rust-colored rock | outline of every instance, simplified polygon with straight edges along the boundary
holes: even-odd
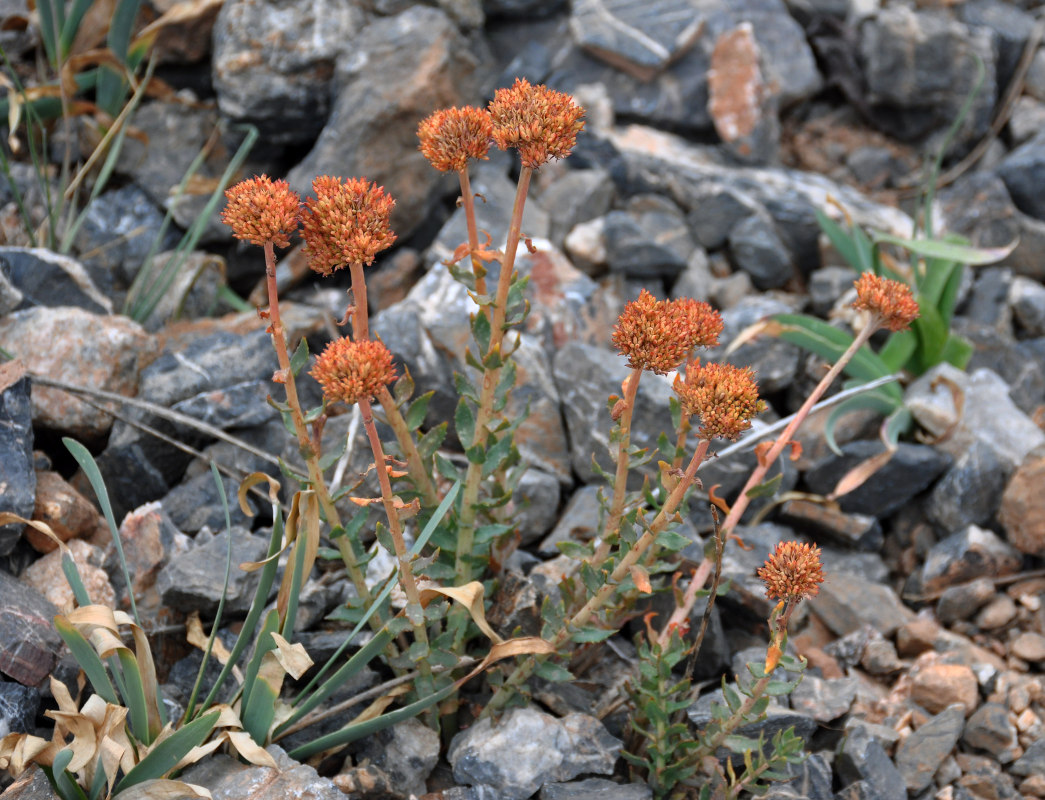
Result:
[[[37,474],[37,487],[33,520],[46,523],[62,541],[66,542],[73,538],[90,538],[103,520],[95,507],[82,494],[69,484],[58,473],[40,470]],[[52,540],[33,528],[27,527],[23,536],[38,552],[51,553],[57,546]]]
[[[74,594],[62,570],[60,552],[54,551],[44,556],[24,570],[19,579],[37,590],[62,613],[68,613],[76,607]],[[115,593],[107,574],[99,565],[104,557],[99,549],[80,539],[71,539],[68,544],[85,588],[92,603],[114,607]]]
[[[975,675],[969,667],[961,664],[932,663],[926,665],[917,671],[912,678],[911,699],[933,714],[941,712],[950,705],[957,703],[964,706],[966,716],[972,713],[978,705],[978,685]]]
[[[1017,468],[1003,494],[998,517],[1010,544],[1024,553],[1039,556],[1045,556],[1045,494],[1041,490],[1045,483],[1045,451],[1039,448],[1031,452]]]
[[[713,49],[708,77],[708,110],[720,139],[738,156],[764,162],[775,151],[779,136],[779,127],[771,105],[771,92],[760,67],[760,50],[750,23],[744,23],[719,36]]]

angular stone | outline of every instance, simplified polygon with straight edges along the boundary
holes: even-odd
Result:
[[[875,552],[880,550],[883,540],[881,525],[875,517],[863,514],[849,514],[825,505],[804,500],[790,500],[780,505],[780,518],[783,523],[805,531],[816,538],[824,537],[840,544],[860,550]]]
[[[850,678],[823,679],[810,674],[804,676],[802,681],[791,694],[791,704],[793,709],[809,716],[819,722],[829,722],[840,717],[848,712],[855,698],[857,690],[856,679]]]
[[[640,782],[626,783],[618,783],[604,778],[589,778],[584,780],[561,783],[547,783],[540,790],[538,796],[541,800],[650,800],[653,790],[645,783]]]
[[[342,800],[345,796],[330,779],[320,777],[314,768],[290,759],[278,745],[271,745],[265,750],[275,759],[276,768],[260,767],[242,763],[227,755],[214,755],[191,766],[182,773],[179,779],[188,783],[207,787],[214,800],[238,800],[249,797],[253,800],[286,800],[292,796],[296,800]]]
[[[578,225],[604,215],[609,211],[614,192],[614,186],[610,175],[605,169],[572,169],[556,180],[539,194],[539,202],[549,215],[549,239],[561,250],[566,236]]]
[[[695,0],[657,0],[651,4],[631,0],[578,0],[572,4],[570,26],[574,39],[580,46],[621,70],[629,73],[641,80],[648,81],[692,47],[702,32],[704,21],[700,3]]]
[[[524,547],[534,543],[552,528],[558,520],[562,485],[554,475],[537,468],[531,468],[526,471],[514,491],[508,514],[515,524],[520,535],[520,546]]]
[[[745,218],[732,227],[729,234],[729,244],[731,259],[737,268],[749,274],[755,286],[761,290],[779,288],[792,278],[794,273],[788,251],[780,237],[771,219],[766,215],[755,214]]]
[[[769,395],[786,388],[794,381],[798,368],[801,351],[797,346],[774,337],[758,337],[754,340],[746,342],[729,354],[728,362],[743,367],[752,367],[761,395]],[[708,361],[721,359],[726,349],[738,335],[752,325],[774,314],[792,312],[796,310],[778,298],[768,295],[757,295],[743,299],[734,306],[721,313],[724,325],[719,347],[709,351],[706,357]]]
[[[219,299],[219,291],[226,286],[226,265],[224,260],[208,252],[199,250],[181,254],[173,251],[160,252],[150,259],[147,266],[148,274],[158,275],[169,269],[175,269],[174,277],[162,295],[158,297],[141,323],[150,332],[157,332],[174,321],[209,317],[217,311],[228,309]]]
[[[49,675],[57,661],[62,642],[52,624],[53,617],[58,613],[57,609],[36,590],[0,570],[0,672],[21,684],[28,686],[37,686]]]
[[[224,529],[226,522],[224,506],[212,473],[207,472],[181,483],[162,499],[160,503],[176,529],[185,533],[194,534],[205,526],[214,531]],[[239,482],[223,475],[222,483],[232,525],[249,528],[251,524],[237,500]],[[255,500],[248,495],[247,500],[248,506],[257,510]]]
[[[445,13],[429,7],[415,6],[396,16],[376,19],[354,41],[352,48],[338,62],[334,80],[335,101],[329,118],[310,154],[287,175],[292,187],[304,194],[309,192],[312,179],[320,174],[362,175],[384,187],[397,200],[391,225],[401,239],[407,237],[423,221],[432,202],[449,182],[425,160],[416,147],[416,128],[419,121],[436,109],[478,102],[478,83],[482,58],[480,49],[470,44]]]
[[[14,313],[0,320],[0,340],[35,373],[74,384],[130,396],[136,393],[140,369],[154,351],[153,340],[139,325],[124,317],[95,315],[81,309],[37,307]],[[43,427],[88,439],[105,435],[112,425],[112,417],[67,391],[36,385],[32,394],[33,422]]]
[[[36,496],[32,519],[47,524],[63,542],[76,537],[88,539],[104,522],[96,507],[58,474],[52,471],[41,471],[36,474],[37,483]],[[39,552],[48,553],[56,549],[57,545],[49,538],[32,528],[27,528],[24,535],[27,541]]]
[[[154,502],[138,508],[126,515],[120,526],[120,536],[135,598],[140,602],[154,586],[159,572],[174,556],[188,551],[192,545],[191,539],[177,530],[168,515],[160,504]],[[110,567],[121,604],[128,603],[126,588],[123,584],[122,571],[117,568],[115,551],[110,558]]]
[[[671,280],[683,272],[695,248],[683,215],[672,202],[655,196],[638,196],[629,203],[627,211],[612,211],[606,217],[605,227],[608,261],[611,271],[623,273],[628,278],[647,280],[659,277]]]
[[[223,5],[214,28],[213,79],[219,108],[228,118],[257,126],[265,141],[275,144],[305,144],[315,140],[330,112],[331,86],[337,60],[344,53],[349,52],[367,21],[367,15],[360,6],[348,4],[327,8],[305,1],[278,3],[258,3],[238,0]],[[258,38],[257,31],[272,31],[271,35]]]
[[[587,714],[571,713],[561,720],[532,708],[518,708],[507,712],[496,726],[486,718],[454,736],[447,755],[454,772],[454,779],[460,783],[488,785],[512,800],[525,800],[546,783],[565,781],[583,773],[612,774],[622,743],[610,735],[599,721]]]
[[[981,441],[976,439],[970,446],[937,482],[930,493],[925,504],[926,515],[946,532],[954,533],[969,525],[983,525],[990,521],[997,509],[1004,490],[1008,472],[995,450]]]
[[[45,772],[34,764],[17,778],[2,794],[3,800],[56,800],[58,796]]]
[[[922,571],[922,586],[925,591],[931,592],[987,575],[995,577],[1011,574],[1019,570],[1022,564],[1022,558],[1019,553],[989,530],[970,525],[966,528],[936,543],[927,554]]]
[[[1045,434],[1009,398],[1007,384],[995,373],[986,369],[979,369],[968,375],[948,364],[941,364],[931,369],[909,386],[905,398],[905,403],[917,421],[933,435],[940,438],[947,431],[949,435],[934,446],[958,458],[978,439],[993,449],[1008,469],[1015,469],[1029,452],[1045,441]],[[956,406],[952,386],[962,393],[963,401],[960,412]]]
[[[889,461],[879,468],[869,480],[840,498],[839,503],[843,511],[885,517],[902,507],[927,486],[949,465],[951,459],[928,446],[900,443]],[[842,447],[843,457],[829,455],[805,473],[805,480],[811,491],[823,495],[831,493],[841,478],[858,465],[884,452],[885,446],[877,440],[851,442]]]
[[[401,797],[420,796],[427,792],[425,781],[438,761],[440,749],[439,735],[416,719],[409,719],[365,739],[359,754],[360,758],[368,759],[372,765],[381,770],[392,780],[397,792]]]
[[[1005,761],[1011,760],[1011,754],[1007,753],[1016,743],[1017,730],[1010,721],[1008,708],[1004,704],[989,702],[984,704],[967,720],[962,740],[968,746],[989,752],[996,757],[1008,756]]]
[[[63,614],[67,614],[77,606],[74,593],[63,573],[61,553],[56,550],[43,556],[24,570],[19,579],[37,590]],[[108,576],[102,566],[104,562],[104,551],[80,539],[72,539],[67,544],[88,595],[92,603],[111,607],[115,606],[115,593]]]
[[[970,715],[976,708],[979,699],[977,679],[971,668],[963,664],[953,664],[936,662],[925,665],[912,674],[911,699],[934,715],[955,704],[962,707],[966,716]]]
[[[963,731],[965,714],[963,706],[955,705],[944,710],[929,720],[912,733],[900,746],[895,758],[896,766],[900,773],[909,792],[916,793],[923,791],[931,785],[935,772],[954,748]]]
[[[1040,336],[1045,334],[1045,287],[1033,280],[1020,276],[1013,280],[1009,295],[1009,299],[1012,305],[1014,315],[1020,326],[1026,333],[1032,336]]]
[[[0,739],[10,733],[34,733],[36,716],[39,710],[40,700],[40,692],[35,688],[8,681],[0,681]]]
[[[757,739],[761,734],[768,743],[776,733],[792,727],[797,736],[808,742],[818,727],[816,721],[803,713],[790,710],[776,703],[771,702],[766,711],[766,715],[762,720],[744,725],[737,729],[737,734]],[[696,728],[701,729],[713,719],[712,708],[714,704],[725,705],[721,688],[703,695],[685,711],[689,719]],[[736,683],[730,686],[736,691]]]
[[[1017,469],[1006,487],[1001,499],[1001,506],[998,513],[998,520],[1005,531],[1007,540],[1021,552],[1033,555],[1045,555],[1045,498],[1041,491],[1042,481],[1045,477],[1045,447],[1030,454]]]
[[[1008,395],[1016,406],[1027,415],[1033,415],[1045,394],[1045,365],[1034,352],[1033,345],[1036,339],[1014,341],[1010,333],[1012,323],[1006,322],[1002,332],[997,327],[981,325],[962,318],[953,319],[952,332],[968,340],[975,349],[966,367],[966,372],[974,372],[983,368],[995,371],[1009,387]]]
[[[843,635],[861,629],[866,623],[885,636],[889,636],[910,619],[911,612],[905,608],[891,588],[853,575],[846,575],[844,579],[826,581],[821,585],[820,593],[809,602],[810,609],[836,634]]]
[[[0,511],[13,513],[27,519],[31,518],[34,509],[37,477],[33,465],[33,433],[30,378],[22,376],[19,366],[14,362],[0,365],[0,420],[4,421],[0,428]],[[13,523],[0,526],[0,556],[10,553],[21,537],[24,525]]]
[[[761,207],[752,197],[724,183],[708,181],[696,187],[690,201],[690,209],[687,219],[696,240],[700,245],[709,250],[716,250],[726,245],[731,229],[741,221],[757,213]]]
[[[949,587],[943,592],[938,601],[936,611],[937,617],[942,624],[949,625],[960,620],[966,620],[973,616],[982,606],[995,597],[995,587],[992,580],[985,578],[981,578],[967,584]]]
[[[224,583],[229,533],[222,531],[203,543],[198,543],[188,552],[174,556],[158,575],[156,585],[164,603],[177,611],[185,613],[197,611],[205,615],[213,614],[221,597]],[[267,551],[267,542],[263,537],[252,535],[243,528],[232,527],[232,566],[225,608],[227,613],[243,613],[249,609],[260,577],[258,572],[247,573],[237,568],[240,563],[262,561]]]
[[[881,743],[873,737],[867,729],[860,727],[850,727],[840,745],[836,759],[836,769],[840,777],[847,782],[865,781],[880,788],[882,797],[892,797],[901,800],[906,794],[903,778],[886,753]]]
[[[1032,189],[1035,180],[1040,176],[1045,168],[1045,137],[1039,135],[1014,150],[1007,156],[998,169],[998,174],[1005,183],[1014,202],[1020,210],[1039,220],[1045,219],[1045,204]]]
[[[1019,776],[1025,776],[1045,773],[1045,737],[1031,743],[1024,752],[1011,766],[1008,770],[1013,774]]]
[[[573,493],[566,505],[558,522],[550,533],[541,543],[537,552],[544,556],[554,556],[559,554],[558,543],[567,541],[576,543],[589,542],[601,532],[599,528],[600,506],[598,496],[601,490],[598,486],[582,486]]]
[[[43,248],[0,247],[0,273],[20,294],[22,298],[16,308],[25,309],[37,306],[52,307],[76,307],[95,314],[110,314],[114,311],[112,301],[99,289],[81,262]]]

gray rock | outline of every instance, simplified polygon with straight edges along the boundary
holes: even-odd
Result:
[[[996,593],[993,581],[987,578],[980,578],[970,583],[949,587],[940,595],[936,610],[937,618],[943,625],[949,625],[960,620],[968,620],[983,606],[989,601],[994,598]]]
[[[840,636],[862,629],[864,625],[868,625],[888,637],[913,616],[903,605],[890,587],[850,574],[836,580],[828,580],[821,586],[820,593],[809,602],[809,608],[835,633]],[[825,573],[831,574],[829,567],[825,566]]]
[[[1013,280],[1009,295],[1014,316],[1016,320],[1026,333],[1032,336],[1040,336],[1045,335],[1045,288],[1038,282],[1022,277],[1018,277]]]
[[[989,369],[997,373],[1009,387],[1009,397],[1021,411],[1029,415],[1045,400],[1045,364],[1028,351],[1026,342],[1014,342],[1008,329],[1000,333],[996,327],[980,325],[960,317],[952,321],[952,331],[973,344],[975,349],[966,367],[966,372],[973,372],[979,369]]]
[[[214,390],[200,393],[173,404],[171,409],[223,430],[261,425],[279,414],[267,401],[273,391],[273,385],[269,375],[269,379],[244,381],[227,385]]]
[[[416,719],[408,719],[367,738],[359,752],[359,757],[369,759],[370,763],[383,771],[392,781],[398,792],[406,798],[412,795],[421,796],[427,792],[425,782],[438,761],[440,748],[439,735]]]
[[[813,313],[819,316],[826,316],[844,294],[853,287],[854,280],[858,277],[851,268],[840,266],[827,266],[812,272],[809,281],[810,306]]]
[[[912,498],[930,485],[935,478],[948,467],[951,459],[928,446],[901,443],[890,460],[860,486],[840,498],[840,506],[846,512],[872,515],[883,518],[902,507]],[[842,447],[843,456],[830,455],[815,464],[804,475],[806,483],[811,492],[823,495],[831,493],[842,476],[861,463],[883,452],[886,447],[879,441],[862,440],[848,443]]]
[[[796,735],[808,742],[818,727],[817,722],[805,714],[793,711],[771,701],[762,720],[744,725],[737,729],[737,734],[757,739],[761,735],[767,743],[777,732],[793,727]],[[713,720],[712,705],[725,705],[720,687],[699,697],[696,702],[685,710],[690,721],[696,728],[701,729]],[[735,690],[737,685],[732,682],[731,687]],[[725,752],[720,750],[720,756]]]
[[[952,533],[972,524],[979,525],[986,524],[998,509],[1001,496],[1010,473],[995,451],[977,439],[935,485],[926,500],[925,507],[926,515],[944,530]]]
[[[693,675],[696,680],[705,680],[719,676],[726,667],[730,665],[731,657],[731,649],[718,604],[712,606],[708,625],[694,669]],[[690,612],[689,623],[691,631],[699,631],[707,604],[707,598],[698,598]]]
[[[6,315],[20,306],[24,300],[24,296],[20,290],[14,285],[2,270],[0,270],[0,315]]]
[[[923,590],[930,592],[985,575],[998,576],[1012,574],[1021,568],[1022,556],[1018,551],[989,530],[971,525],[936,543],[927,554],[921,575]]]
[[[971,28],[979,27],[986,28],[991,32],[997,55],[997,85],[1002,88],[1009,84],[1034,23],[1033,17],[1015,5],[997,0],[972,0],[962,4],[956,11],[959,19]]]
[[[1033,191],[1034,181],[1042,175],[1045,168],[1045,137],[1039,135],[1012,151],[1004,160],[997,171],[1004,182],[1016,206],[1022,211],[1039,220],[1045,219],[1045,202]]]
[[[690,210],[686,218],[696,241],[707,250],[716,250],[726,245],[730,232],[741,221],[757,213],[761,206],[751,197],[726,184],[709,181],[695,187],[690,200]]]
[[[55,307],[68,306],[77,307],[95,314],[107,314],[113,311],[113,303],[97,286],[83,264],[73,259],[42,248],[0,247],[0,273],[21,296],[20,302],[10,310],[25,309],[36,306]]]
[[[538,549],[539,554],[545,556],[556,556],[560,552],[557,545],[561,542],[589,542],[601,533],[600,522],[600,510],[599,493],[605,491],[598,486],[582,486],[573,493],[551,533],[542,541]]]
[[[153,594],[149,592],[155,584],[158,572],[176,555],[188,551],[192,545],[191,540],[176,528],[168,515],[159,503],[151,503],[133,510],[124,517],[119,529],[124,555],[132,581],[131,589],[140,605]],[[118,555],[112,547],[107,553],[105,569],[112,578],[112,584],[119,602],[129,604]]]
[[[846,736],[840,744],[835,763],[835,768],[839,776],[848,783],[863,781],[880,790],[879,797],[903,799],[906,795],[903,778],[886,753],[881,743],[872,736],[866,729],[859,727],[848,727]]]
[[[1045,125],[1045,105],[1039,100],[1027,95],[1022,95],[1015,103],[1008,124],[1009,137],[1013,146],[1022,145],[1034,137]]]
[[[645,783],[640,782],[630,783],[618,783],[604,778],[589,778],[584,780],[561,783],[547,783],[540,790],[538,796],[541,800],[650,800],[653,790]]]
[[[736,267],[750,275],[755,286],[760,289],[780,288],[793,277],[793,270],[787,249],[767,215],[756,214],[747,217],[736,224],[729,232],[729,245],[732,261]]]
[[[869,552],[878,552],[884,539],[880,522],[872,516],[860,514],[847,514],[830,506],[798,499],[785,501],[780,507],[780,521],[798,530],[802,530],[818,539],[825,538],[843,545]]]
[[[563,0],[483,0],[483,8],[488,15],[494,15],[512,17],[524,17],[548,15],[557,12],[563,4]]]
[[[242,763],[232,757],[224,755],[214,755],[195,764],[185,770],[178,779],[192,784],[206,786],[215,800],[237,800],[248,796],[255,800],[286,800],[289,796],[301,800],[343,800],[344,795],[330,779],[320,777],[314,768],[294,761],[278,745],[271,745],[266,750],[276,761],[276,768],[260,767]]]
[[[156,331],[178,320],[213,316],[228,308],[219,297],[220,290],[226,286],[226,265],[224,260],[204,251],[198,250],[183,254],[172,251],[159,253],[150,259],[147,269],[150,275],[161,276],[165,270],[174,270],[173,278],[162,294],[154,302],[150,301],[142,306],[147,309],[142,324],[148,331]]]
[[[735,532],[750,549],[732,545],[726,546],[722,564],[722,578],[731,580],[731,590],[728,597],[729,601],[738,603],[758,617],[768,617],[775,603],[766,596],[765,586],[756,574],[756,570],[764,565],[765,561],[781,541],[795,539],[794,533],[788,528],[771,523],[763,523],[756,526],[738,526]],[[806,608],[804,604],[799,607],[799,612]]]
[[[1008,768],[1013,775],[1022,776],[1028,776],[1045,772],[1045,738],[1039,738],[1028,746],[1023,754]]]
[[[360,33],[349,50],[338,60],[334,83],[336,97],[330,116],[313,149],[287,176],[291,186],[304,194],[309,192],[312,179],[320,174],[359,175],[384,186],[396,201],[391,225],[401,239],[407,237],[424,219],[433,201],[448,181],[426,161],[417,148],[416,133],[418,122],[437,108],[477,103],[479,99],[480,47],[465,38],[446,14],[431,7],[415,6],[396,16],[376,19]]]
[[[34,733],[36,728],[35,723],[40,704],[40,692],[35,688],[12,682],[0,680],[0,739],[10,733]]]
[[[83,223],[76,236],[76,247],[87,270],[99,284],[107,290],[128,288],[143,264],[146,256],[160,235],[164,215],[159,208],[141,188],[132,184],[104,193],[90,203],[85,210]],[[159,251],[171,250],[177,243],[177,232],[168,229],[159,242]]]
[[[534,336],[520,336],[518,348],[513,355],[517,370],[517,384],[509,396],[504,412],[508,420],[526,416],[514,433],[514,440],[523,461],[554,475],[561,483],[568,486],[572,483],[571,454],[561,411],[561,402],[550,359],[539,338]]]
[[[551,529],[558,519],[562,485],[554,475],[537,468],[529,468],[524,474],[513,493],[511,516],[520,535],[520,546],[524,547],[534,543]]]
[[[797,373],[801,351],[797,346],[774,337],[761,336],[740,346],[727,357],[729,362],[742,367],[752,367],[761,397],[771,395],[788,387],[793,381]],[[795,309],[778,298],[766,295],[757,295],[744,298],[734,306],[722,312],[723,327],[719,347],[708,352],[707,360],[719,360],[720,356],[739,334],[759,321],[775,314],[791,312]]]
[[[1009,710],[1005,704],[1000,703],[986,702],[975,711],[966,722],[962,739],[963,743],[973,748],[986,751],[1003,763],[1007,763],[1012,760],[1012,749],[1017,745],[1017,730],[1009,719]]]
[[[1008,386],[995,372],[980,368],[969,375],[948,364],[942,364],[931,369],[908,387],[904,401],[918,423],[933,435],[938,437],[948,430],[949,436],[935,447],[958,458],[972,445],[973,440],[980,440],[993,449],[1008,469],[1014,469],[1032,449],[1045,442],[1045,435],[1008,397]],[[963,394],[964,400],[960,413],[956,408],[950,385],[956,386]]]
[[[5,800],[53,800],[57,797],[52,784],[43,769],[33,764],[16,779],[3,793]]]
[[[58,660],[58,655],[63,645],[53,626],[53,618],[59,611],[36,590],[4,572],[0,570],[0,673],[25,686],[38,686],[51,672]]]
[[[965,720],[965,709],[960,703],[948,707],[924,723],[902,742],[895,756],[895,763],[909,792],[918,793],[929,787],[938,768],[954,748],[963,731]]]
[[[900,177],[905,171],[905,165],[897,159],[893,152],[888,147],[862,146],[854,149],[846,158],[846,166],[858,183],[870,189],[879,189],[891,184],[896,177]]]
[[[977,272],[973,287],[962,311],[963,316],[975,322],[1005,331],[1010,329],[1012,313],[1010,309],[1009,294],[1013,279],[1012,270],[1006,267],[987,267]]]
[[[212,474],[208,471],[178,485],[160,501],[175,527],[182,532],[194,534],[205,526],[213,530],[222,530],[225,526],[225,510]],[[230,514],[231,524],[249,528],[251,524],[248,517],[244,514],[237,498],[239,482],[223,475],[222,482]],[[256,504],[249,495],[246,503],[256,511]]]
[[[332,79],[337,58],[354,46],[354,40],[367,23],[367,16],[358,4],[339,4],[329,7],[299,0],[260,3],[238,0],[223,5],[215,25],[213,40],[212,73],[219,108],[224,115],[236,121],[256,125],[266,141],[275,144],[305,144],[315,140],[330,113]],[[271,31],[272,35],[258,38],[257,31]]]
[[[570,28],[574,39],[583,48],[616,67],[642,80],[649,80],[695,45],[702,32],[704,20],[699,0],[658,0],[652,4],[625,0],[617,0],[607,3],[596,0],[579,0],[571,6]]]
[[[706,252],[698,247],[693,252],[688,260],[686,268],[671,286],[670,296],[674,299],[682,297],[688,297],[706,303],[710,298],[715,279],[711,272],[710,261]]]
[[[592,466],[593,455],[603,469],[611,469],[615,462],[616,444],[611,447],[609,439],[612,423],[605,399],[612,394],[619,394],[621,384],[630,371],[622,357],[614,351],[578,343],[567,343],[556,353],[553,363],[553,375],[562,400],[562,410],[570,445],[571,464],[574,472],[583,483],[593,483],[597,478]],[[671,423],[668,411],[669,399],[673,394],[666,377],[646,373],[640,382],[632,426],[631,442],[633,446],[655,450],[658,437],[662,432],[670,435]],[[648,464],[642,473],[652,475]]]
[[[32,425],[31,390],[30,378],[24,376],[0,390],[0,459],[0,486],[4,487],[0,495],[0,511],[10,512],[27,519],[33,518],[37,480],[33,459],[34,432]],[[12,551],[22,535],[24,524],[13,523],[0,527],[0,555],[6,555]],[[6,378],[11,368],[0,367],[0,378]]]
[[[634,197],[629,203],[627,211],[613,211],[606,215],[605,229],[608,263],[611,271],[623,273],[626,277],[646,281],[659,277],[672,280],[684,271],[695,247],[682,213],[671,201],[655,196]]]
[[[488,785],[511,800],[525,800],[546,783],[565,781],[584,773],[611,774],[620,752],[621,742],[610,735],[599,721],[587,714],[571,713],[561,720],[531,708],[518,708],[507,712],[496,725],[490,719],[484,719],[456,735],[451,743],[447,757],[453,768],[454,779],[460,783]]]
[[[205,615],[213,615],[221,598],[224,583],[229,533],[223,530],[204,542],[198,542],[186,553],[177,555],[158,573],[157,588],[165,605],[184,613],[197,611]],[[239,564],[264,560],[268,544],[264,537],[251,535],[249,531],[235,526],[231,531],[232,543],[232,566],[225,608],[226,613],[243,613],[249,609],[260,577],[258,572],[245,572],[237,568]]]
[[[976,82],[978,55],[986,67],[986,78],[960,134],[960,141],[972,140],[986,131],[997,92],[994,52],[989,31],[981,29],[971,30],[940,13],[914,11],[906,6],[883,9],[863,20],[860,26],[859,56],[863,64],[868,99],[874,111],[877,125],[891,134],[909,139],[924,135],[951,122]]]
[[[548,237],[557,248],[562,249],[567,234],[579,224],[592,220],[605,214],[609,211],[614,192],[614,184],[607,170],[597,169],[569,170],[539,194],[539,204],[548,213],[549,225]]]
[[[857,690],[857,680],[853,678],[842,678],[826,679],[810,674],[806,674],[799,685],[792,693],[790,699],[792,707],[796,711],[806,714],[819,722],[828,722],[837,719],[848,712],[856,696]]]

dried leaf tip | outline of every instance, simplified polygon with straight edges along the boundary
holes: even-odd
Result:
[[[321,384],[326,402],[342,401],[350,405],[364,399],[372,398],[384,386],[392,382],[396,376],[392,354],[382,342],[375,340],[353,341],[346,337],[329,343],[317,360],[310,374]]]
[[[576,144],[576,138],[584,126],[584,109],[576,104],[570,95],[550,89],[543,85],[534,86],[524,79],[516,78],[513,87],[498,89],[489,105],[493,128],[492,133],[494,141],[500,149],[518,148],[523,166],[536,169],[553,158],[566,158]]]
[[[469,159],[486,160],[493,133],[493,127],[490,115],[486,110],[466,106],[449,108],[437,111],[421,122],[417,132],[420,143],[419,148],[423,155],[436,169],[446,172],[459,172],[465,169]]]
[[[881,325],[892,331],[906,330],[911,322],[919,317],[919,307],[909,287],[904,283],[879,276],[869,272],[864,272],[855,283],[858,299],[852,304],[856,309],[868,311],[881,319]]]
[[[324,275],[351,263],[372,264],[376,254],[392,245],[397,238],[390,228],[389,218],[396,201],[381,187],[363,178],[342,179],[329,176],[319,176],[313,180],[312,186],[316,197],[306,199],[302,219],[302,234],[306,243],[305,251],[312,269]]]
[[[751,420],[767,406],[760,398],[751,368],[741,368],[731,364],[700,363],[693,361],[688,364],[684,377],[680,374],[676,376],[673,387],[679,398],[684,413],[697,416],[701,419],[697,434],[701,438],[710,440],[716,436],[732,440],[751,427]]]
[[[299,195],[291,190],[286,180],[273,180],[264,174],[242,181],[224,192],[228,202],[221,214],[222,221],[232,229],[234,237],[262,247],[269,243],[282,248],[289,246],[289,236],[298,229],[301,202]]]
[[[688,298],[660,301],[643,288],[638,299],[627,304],[614,329],[612,339],[615,346],[628,360],[628,365],[634,369],[645,369],[661,375],[678,368],[686,361],[695,347],[712,347],[718,344],[718,337],[723,328],[722,317],[707,304]]]
[[[824,579],[821,560],[821,551],[818,546],[790,541],[779,543],[776,549],[757,572],[758,577],[764,582],[768,597],[786,601],[792,601],[816,596]]]

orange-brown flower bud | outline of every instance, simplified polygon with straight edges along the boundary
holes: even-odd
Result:
[[[317,360],[310,374],[321,384],[327,402],[342,401],[350,405],[362,400],[371,398],[384,386],[392,382],[396,376],[392,355],[382,342],[375,340],[353,341],[346,337],[329,343]]]
[[[518,149],[523,166],[537,168],[552,158],[566,158],[575,146],[577,134],[584,128],[584,109],[575,104],[571,95],[549,89],[543,85],[532,86],[527,80],[517,78],[512,88],[497,89],[489,108],[493,126],[492,135],[498,147],[503,150],[514,147]]]
[[[316,197],[306,199],[302,220],[302,234],[306,244],[305,251],[311,269],[325,275],[350,263],[372,264],[376,254],[392,245],[397,238],[389,226],[389,218],[396,201],[384,189],[362,178],[341,179],[329,176],[318,176],[312,184]]]
[[[289,237],[298,227],[301,201],[299,195],[291,190],[285,180],[273,180],[264,175],[241,181],[224,192],[229,203],[221,214],[223,222],[232,228],[234,237],[261,246],[270,242],[277,247],[289,247]]]
[[[629,367],[649,370],[659,374],[664,374],[682,365],[696,346],[712,347],[716,345],[723,326],[722,317],[707,304],[687,298],[660,301],[643,288],[638,299],[627,304],[616,325],[612,337],[613,342],[622,355],[627,356]]]
[[[446,172],[458,172],[465,169],[469,159],[486,159],[492,136],[492,119],[486,110],[466,106],[461,108],[454,107],[437,111],[421,122],[417,132],[420,142],[419,148],[424,156],[436,169]]]
[[[758,577],[764,582],[768,597],[780,600],[795,600],[814,597],[818,594],[820,584],[824,582],[820,548],[816,546],[792,541],[780,543],[764,564],[757,572]]]
[[[757,386],[751,368],[741,368],[731,364],[700,363],[692,360],[687,366],[685,377],[680,374],[676,376],[673,387],[680,400],[684,414],[700,416],[700,425],[697,432],[698,437],[710,440],[717,436],[734,440],[743,432],[751,427],[751,419],[766,408],[765,402],[759,399]]]
[[[880,318],[882,325],[892,331],[906,330],[911,322],[919,317],[919,307],[908,286],[901,282],[878,276],[870,272],[864,272],[855,283],[858,299],[852,304],[856,309],[868,311]]]

